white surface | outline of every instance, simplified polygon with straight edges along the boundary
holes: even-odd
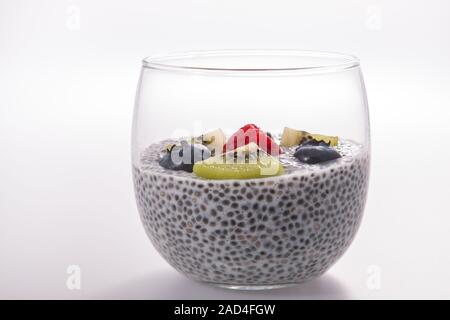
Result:
[[[321,1],[301,3],[297,1],[183,1],[13,1],[0,0],[0,298],[192,298],[196,299],[219,298],[450,298],[450,206],[449,201],[450,81],[449,62],[450,4],[446,1]],[[284,48],[341,51],[360,56],[367,87],[372,121],[373,156],[369,198],[362,226],[353,244],[345,255],[324,277],[299,287],[261,293],[242,293],[213,288],[187,280],[167,265],[150,244],[139,221],[132,188],[130,161],[130,132],[133,101],[142,57],[167,51],[230,48]],[[81,290],[68,290],[66,268],[70,265],[81,266]]]

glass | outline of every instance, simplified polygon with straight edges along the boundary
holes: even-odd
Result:
[[[132,153],[133,174],[137,204],[144,227],[152,243],[169,264],[190,278],[220,286],[238,289],[264,289],[297,284],[319,276],[341,257],[352,241],[360,224],[365,204],[368,185],[370,148],[368,107],[361,69],[357,57],[335,53],[295,51],[249,51],[194,52],[144,58],[136,99],[133,126]],[[202,166],[202,159],[219,157],[222,152],[236,156],[231,150],[252,141],[259,151],[252,153],[258,160],[268,158],[282,168],[275,174],[256,173],[251,170],[242,171],[243,167],[222,171],[213,166]],[[190,150],[193,142],[210,148],[212,140],[218,147],[209,151],[203,148],[200,159],[191,158],[195,164],[192,172],[163,168],[159,162],[167,154]],[[258,138],[236,142],[227,141],[234,132],[244,132],[249,128],[258,134]],[[249,169],[248,162],[252,151],[242,150],[244,158],[242,165]],[[208,140],[202,134],[209,132],[225,132],[224,138],[219,134]],[[311,153],[318,151],[320,160],[313,164]],[[337,159],[325,160],[327,153],[339,155]]]

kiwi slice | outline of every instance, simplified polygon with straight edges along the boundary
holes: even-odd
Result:
[[[285,127],[282,134],[280,145],[286,147],[298,146],[303,139],[308,133],[305,131],[298,130],[286,127]]]
[[[322,141],[326,143],[331,146],[337,146],[339,140],[337,136],[330,136],[319,134],[314,134],[304,131],[289,128],[285,126],[281,139],[281,146],[288,147],[296,146],[304,142],[311,140]]]
[[[173,151],[171,150],[177,145],[173,143],[172,143],[165,145],[164,150],[164,151],[169,152]]]
[[[266,155],[258,157],[257,161],[247,162],[237,162],[224,157],[223,156],[210,158],[196,163],[194,165],[193,171],[197,176],[208,179],[241,179],[264,178],[264,177],[280,175],[284,173],[284,169],[281,163],[276,158]]]
[[[318,134],[309,134],[305,136],[305,138],[300,142],[302,143],[306,141],[313,140],[315,140],[319,142],[323,141],[324,142],[331,146],[337,146],[339,140],[337,136],[329,136]]]

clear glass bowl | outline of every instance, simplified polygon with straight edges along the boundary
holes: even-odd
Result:
[[[133,127],[132,156],[134,184],[138,208],[145,230],[156,249],[175,269],[193,279],[230,288],[253,289],[271,288],[295,284],[320,276],[341,256],[351,243],[360,224],[365,204],[368,185],[370,148],[368,107],[361,69],[357,58],[345,54],[301,51],[249,51],[194,52],[151,57],[144,59],[136,97]],[[199,174],[200,164],[195,164],[194,173],[163,168],[158,162],[171,150],[170,144],[197,137],[220,128],[225,134],[225,141],[240,128],[249,123],[255,124],[277,145],[282,144],[281,153],[271,154],[285,170],[282,174],[243,178],[239,176],[224,179],[210,179]],[[308,140],[305,132],[338,137],[339,145],[322,147],[341,155],[338,159],[312,164],[295,157],[296,146]],[[217,155],[223,151],[220,145],[213,153]],[[258,144],[267,137],[252,141]],[[230,145],[226,151],[240,145]],[[319,136],[313,136],[312,140],[320,140]],[[285,126],[294,130],[284,131]]]

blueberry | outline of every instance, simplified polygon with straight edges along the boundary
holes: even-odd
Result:
[[[176,145],[169,151],[160,159],[159,164],[163,167],[170,170],[181,170],[189,172],[193,172],[193,167],[195,162],[201,161],[209,158],[211,154],[210,150],[206,147],[200,144],[190,144],[185,141],[181,141],[181,145]]]
[[[334,149],[330,147],[325,143],[313,144],[307,144],[307,143],[299,146],[295,151],[294,156],[301,162],[309,164],[315,164],[328,161],[337,159],[342,156]]]
[[[171,156],[171,152],[168,152],[164,154],[164,155],[159,161],[159,165],[163,167],[164,168],[171,170],[177,170],[178,166],[172,161]]]
[[[302,146],[319,146],[327,147],[331,146],[327,143],[323,141],[319,141],[312,139],[313,140],[308,140],[299,144]]]

